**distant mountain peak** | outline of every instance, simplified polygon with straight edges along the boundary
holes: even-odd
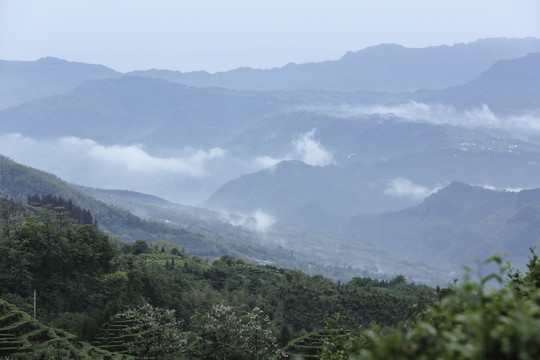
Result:
[[[70,61],[65,59],[55,57],[47,56],[48,57],[43,57],[34,62],[38,65],[46,65],[44,66],[51,65],[58,66],[62,67],[62,70],[66,70],[73,67],[78,68],[89,70],[93,70],[98,69],[108,72],[112,75],[113,74],[118,75],[120,74],[104,65],[87,63],[74,61]],[[32,63],[31,61],[27,63]]]
[[[449,184],[449,185],[442,189],[440,190],[443,191],[449,191],[451,192],[456,191],[471,190],[475,188],[479,188],[480,187],[476,186],[466,183],[458,181],[454,181]]]
[[[452,199],[460,198],[477,192],[493,192],[494,190],[487,189],[483,187],[473,185],[462,182],[457,181],[453,181],[448,185],[429,196],[426,200],[430,198],[433,199],[439,199],[443,198]]]
[[[64,59],[56,58],[57,57],[46,56],[48,57],[43,57],[38,59],[37,61],[40,62],[44,63],[47,62],[60,62],[65,63],[70,62]]]

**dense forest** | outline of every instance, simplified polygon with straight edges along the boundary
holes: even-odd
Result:
[[[0,355],[15,359],[99,358],[108,359],[274,359],[300,354],[303,358],[340,359],[356,358],[365,359],[483,359],[487,358],[534,359],[540,354],[540,343],[536,336],[540,330],[540,262],[533,251],[526,274],[512,270],[498,256],[488,260],[499,265],[499,272],[478,277],[468,276],[462,283],[443,289],[408,283],[402,275],[388,281],[356,277],[345,283],[332,281],[320,276],[310,276],[298,270],[284,270],[271,265],[252,265],[239,258],[224,255],[212,262],[189,254],[176,244],[164,242],[147,243],[141,240],[128,244],[112,239],[93,225],[79,223],[59,207],[31,201],[29,205],[0,199]],[[34,291],[36,295],[35,319],[28,315],[34,313],[33,301]]]
[[[90,211],[86,209],[82,209],[78,206],[74,205],[71,199],[67,201],[61,197],[55,196],[49,194],[44,196],[41,196],[36,194],[32,196],[28,196],[27,203],[32,206],[41,207],[50,206],[50,207],[59,211],[64,212],[72,219],[76,220],[79,224],[86,225],[92,225],[97,226],[97,221],[94,220]]]
[[[201,319],[222,307],[238,318],[253,316],[267,320],[264,325],[279,347],[285,347],[289,341],[325,327],[325,319],[338,312],[348,321],[343,325],[350,329],[375,323],[385,326],[394,325],[411,315],[411,310],[415,304],[424,303],[434,295],[433,290],[427,286],[408,284],[403,276],[399,276],[390,281],[356,278],[346,283],[334,282],[321,276],[310,276],[298,270],[284,270],[271,265],[249,265],[244,260],[226,255],[212,262],[189,254],[178,245],[162,242],[151,244],[141,240],[128,244],[115,241],[92,225],[81,225],[58,207],[26,205],[3,199],[1,203],[0,268],[0,297],[28,313],[33,313],[33,291],[37,293],[37,319],[46,325],[68,331],[82,340],[106,346],[110,342],[102,333],[116,317],[126,311],[147,305],[157,309],[174,310],[174,319],[185,333],[198,334],[187,348],[193,358],[213,358],[204,348],[211,348],[217,340],[207,335],[208,330],[201,329]],[[229,349],[230,355],[223,358],[242,358],[238,353]],[[128,353],[134,349],[124,348],[118,350]]]

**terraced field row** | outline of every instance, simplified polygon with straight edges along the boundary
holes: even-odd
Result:
[[[123,319],[120,316],[116,315],[106,324],[103,327],[100,331],[93,344],[105,350],[125,355],[129,355],[125,344],[134,337],[130,334],[126,334],[125,328],[131,323]]]
[[[322,349],[323,343],[325,336],[324,332],[312,332],[292,341],[288,344],[284,350],[288,355],[292,358],[299,356],[305,360],[318,359],[318,355]]]
[[[284,277],[284,274],[272,268],[261,266],[256,266],[245,264],[235,264],[239,274],[249,276],[255,275],[260,276],[275,277],[280,279]]]
[[[119,354],[115,354],[83,342],[77,340],[75,336],[62,330],[52,328],[45,326],[27,314],[19,310],[13,305],[5,301],[0,299],[0,357],[9,357],[15,359],[43,358],[50,356],[57,358],[95,359],[112,360],[125,360],[133,358]]]

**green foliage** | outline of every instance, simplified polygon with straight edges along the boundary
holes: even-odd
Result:
[[[61,330],[45,326],[25,313],[20,311],[14,306],[5,301],[0,299],[0,358],[11,359],[37,360],[46,359],[99,359],[118,360],[132,358],[112,353],[77,340],[75,336]]]
[[[333,360],[347,360],[351,353],[358,351],[359,345],[359,341],[355,341],[358,335],[350,331],[345,330],[342,326],[339,313],[334,315],[334,316],[326,320],[326,335],[324,339],[320,354],[320,359]]]
[[[324,330],[319,330],[308,333],[302,335],[292,340],[285,346],[284,350],[291,358],[296,359],[306,359],[304,360],[317,359],[319,354],[321,352],[326,334]]]
[[[125,253],[129,253],[135,255],[137,255],[145,253],[149,253],[151,250],[148,246],[146,242],[142,240],[138,240],[131,244],[123,244],[122,248]]]
[[[43,209],[37,217],[22,218],[10,225],[12,229],[8,230],[4,227],[4,234],[0,238],[0,282],[0,295],[30,299],[35,289],[38,294],[38,317],[46,322],[53,320],[61,313],[75,313],[84,312],[91,315],[95,325],[85,324],[85,333],[77,333],[87,339],[99,326],[100,313],[109,318],[116,310],[107,308],[106,304],[107,290],[116,301],[117,289],[109,289],[99,280],[112,269],[110,262],[119,252],[107,236],[89,225],[79,226],[62,214],[48,209]],[[80,328],[71,324],[68,329]],[[82,317],[73,317],[82,321]]]
[[[203,358],[211,356],[203,350],[219,344],[234,344],[219,340],[222,334],[216,334],[216,338],[200,335],[201,323],[193,314],[208,315],[216,304],[228,307],[235,313],[240,325],[234,330],[243,329],[241,336],[251,339],[235,346],[235,354],[245,352],[247,346],[255,353],[260,349],[277,349],[278,337],[280,346],[284,346],[289,340],[324,327],[324,317],[339,312],[347,321],[342,324],[349,330],[359,325],[368,326],[373,320],[384,325],[392,325],[408,317],[410,307],[433,295],[431,288],[406,283],[402,277],[387,281],[356,277],[347,283],[333,282],[320,275],[310,276],[298,270],[284,270],[272,265],[254,265],[225,254],[211,264],[206,260],[190,255],[177,245],[162,242],[150,245],[143,240],[130,244],[121,245],[91,225],[80,225],[60,212],[45,207],[36,215],[34,209],[0,199],[0,297],[8,299],[27,311],[32,311],[33,290],[37,290],[37,316],[42,322],[71,332],[85,340],[93,341],[112,350],[116,350],[118,334],[114,333],[113,315],[146,303],[155,308],[174,310],[176,320],[182,320],[182,331],[188,331],[196,337],[200,346],[189,347]],[[245,309],[260,309],[249,312]]]
[[[540,340],[537,335],[540,331],[540,290],[536,281],[540,266],[537,255],[533,252],[527,273],[523,276],[517,272],[509,274],[507,283],[503,283],[509,269],[509,265],[503,265],[501,259],[495,256],[485,262],[499,264],[499,270],[475,281],[468,275],[462,284],[455,286],[452,291],[435,302],[414,321],[384,333],[380,331],[366,331],[343,343],[343,337],[332,338],[329,349],[344,349],[343,358],[372,359],[468,359],[472,360],[489,359],[537,359],[540,355]],[[321,359],[335,359],[329,351],[322,353]]]
[[[536,289],[540,289],[540,260],[534,250],[534,248],[530,248],[531,254],[527,267],[528,271],[523,276],[519,270],[510,273],[509,278],[508,285],[517,292],[525,296],[529,295],[530,293],[535,291]]]
[[[70,218],[75,220],[79,223],[83,225],[96,225],[90,211],[79,207],[74,205],[71,199],[67,200],[67,201],[61,197],[54,196],[50,194],[42,196],[36,194],[32,196],[28,196],[27,203],[32,206],[40,207],[44,207],[49,206],[53,209],[60,212],[66,212]]]

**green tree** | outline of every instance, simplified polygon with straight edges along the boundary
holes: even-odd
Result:
[[[283,323],[280,329],[278,340],[278,343],[281,348],[285,347],[289,341],[291,337],[290,331],[288,326],[284,323]]]
[[[508,274],[509,266],[503,264],[500,258],[495,256],[486,262],[499,264],[499,271],[473,281],[469,273],[462,283],[456,286],[447,294],[436,301],[412,323],[404,324],[395,330],[379,331],[366,331],[349,341],[356,343],[344,353],[345,358],[377,360],[388,359],[457,359],[468,360],[501,359],[531,360],[540,358],[540,291],[535,280],[540,263],[533,251],[528,273],[523,276],[519,272]],[[327,351],[320,359],[335,359]],[[337,348],[340,343],[330,344]]]
[[[321,359],[328,360],[347,360],[349,357],[360,349],[361,340],[354,332],[344,329],[339,314],[335,314],[326,320],[326,335],[323,341],[323,346],[319,355]]]

